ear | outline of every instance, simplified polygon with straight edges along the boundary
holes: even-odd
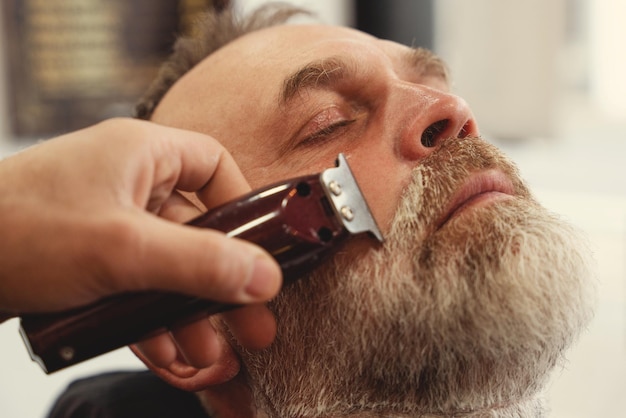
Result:
[[[228,344],[223,344],[222,354],[218,360],[210,366],[201,369],[190,366],[179,352],[173,362],[166,367],[157,367],[135,346],[130,347],[133,352],[150,370],[167,383],[173,386],[186,391],[197,392],[211,386],[219,385],[232,379],[239,373],[240,365],[238,358]]]

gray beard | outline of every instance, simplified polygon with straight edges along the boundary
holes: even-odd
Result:
[[[283,291],[270,306],[277,318],[278,336],[271,348],[258,352],[239,351],[258,407],[273,418],[342,416],[379,417],[430,416],[499,417],[542,416],[541,405],[536,398],[550,373],[591,315],[588,293],[587,251],[574,231],[537,204],[531,197],[512,164],[497,149],[476,138],[448,141],[419,166],[406,190],[382,248],[341,253],[321,269]],[[440,230],[432,226],[441,217],[442,205],[472,171],[499,168],[513,181],[517,196],[473,209],[449,220]]]

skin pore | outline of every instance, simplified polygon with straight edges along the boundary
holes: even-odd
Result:
[[[589,316],[586,300],[586,252],[578,248],[576,235],[534,201],[511,162],[492,146],[481,140],[468,104],[449,92],[445,68],[436,56],[346,28],[302,25],[273,27],[248,34],[217,50],[180,79],[163,98],[151,119],[160,124],[206,133],[218,139],[230,151],[252,188],[285,178],[318,172],[333,165],[336,155],[343,151],[386,238],[384,246],[358,239],[329,263],[282,293],[271,305],[278,324],[277,340],[265,351],[249,351],[232,342],[244,368],[238,377],[251,390],[250,402],[231,403],[232,410],[217,410],[217,416],[322,417],[433,417],[437,416],[494,417],[542,416],[537,396],[548,374]],[[211,403],[228,396],[228,389],[212,388],[204,393]]]

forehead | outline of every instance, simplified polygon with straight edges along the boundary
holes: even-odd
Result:
[[[213,102],[222,106],[227,105],[238,95],[244,94],[258,106],[276,102],[278,92],[275,87],[282,85],[285,76],[307,62],[333,55],[353,56],[356,61],[368,62],[367,56],[388,59],[399,59],[409,48],[392,42],[379,39],[359,31],[343,27],[316,25],[283,25],[252,32],[237,39],[211,54],[179,80],[168,92],[155,112],[155,118],[167,124],[166,115],[176,110],[182,110],[187,105],[202,103],[206,105],[207,98],[213,98]]]
[[[320,58],[330,53],[340,54],[346,53],[355,48],[359,51],[372,52],[376,49],[390,53],[394,50],[403,49],[401,45],[379,39],[359,31],[345,27],[314,25],[281,25],[252,32],[228,44],[204,60],[197,68],[214,63],[239,65],[242,61],[251,60],[257,65],[278,69],[297,65],[303,61]]]
[[[316,44],[332,41],[359,41],[367,43],[378,43],[380,39],[360,31],[346,27],[323,25],[279,25],[252,32],[239,38],[227,45],[237,48],[263,48],[272,49],[276,47],[286,46],[295,50],[300,50],[304,51],[310,48]]]

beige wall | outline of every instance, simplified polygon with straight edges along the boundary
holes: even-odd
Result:
[[[554,132],[554,114],[559,85],[557,73],[557,58],[564,34],[565,0],[494,1],[490,0],[437,0],[436,5],[436,50],[450,65],[455,83],[454,90],[470,103],[477,117],[484,135],[508,139],[551,136]]]
[[[623,22],[626,15],[626,0],[595,0],[589,4],[590,23],[591,97],[594,103],[610,122],[626,122],[626,47],[623,43],[626,39],[626,27]]]

